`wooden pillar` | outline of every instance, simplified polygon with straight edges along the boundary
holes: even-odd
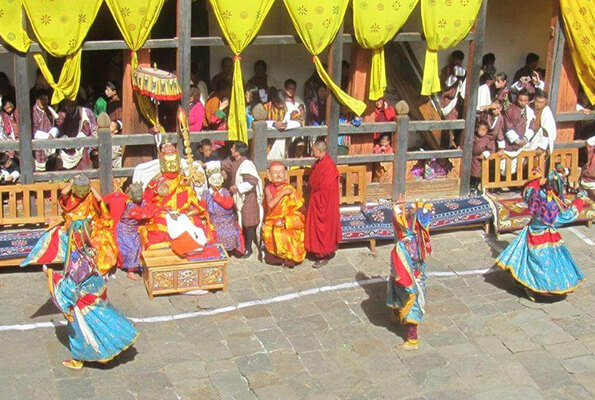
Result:
[[[182,90],[182,98],[181,105],[188,114],[189,110],[189,95],[191,75],[191,45],[190,41],[191,33],[191,0],[177,0],[177,20],[176,29],[178,42],[177,53],[177,65],[176,69],[178,80]]]
[[[267,128],[266,121],[262,120],[255,120],[252,124],[253,131],[252,152],[252,158],[256,167],[259,172],[266,170],[268,166],[267,163]]]
[[[407,160],[408,141],[409,133],[409,116],[399,116],[397,120],[397,129],[398,127],[396,148],[394,152],[393,178],[392,183],[392,199],[396,200],[399,195],[404,195],[406,190]]]
[[[361,47],[355,40],[352,44],[350,71],[351,77],[348,89],[349,94],[353,97],[358,99],[362,99],[368,106],[362,117],[364,122],[374,122],[374,106],[372,102],[368,101],[369,73],[371,65],[371,59],[372,51]],[[351,145],[349,149],[349,154],[372,154],[373,150],[373,133],[367,134],[351,135]]]
[[[328,90],[327,98],[326,121],[327,119],[328,133],[327,139],[328,145],[328,152],[331,158],[336,162],[337,158],[338,135],[339,127],[340,104],[334,96]],[[328,71],[331,78],[340,86],[343,51],[343,37],[344,25],[342,23],[334,40],[329,50],[327,62],[328,64]]]
[[[470,185],[471,164],[473,145],[473,141],[475,126],[477,99],[480,72],[482,60],[488,0],[483,0],[475,23],[473,40],[469,44],[468,69],[466,87],[466,96],[464,104],[464,112],[465,126],[462,147],[463,152],[462,159],[460,189],[460,196],[468,196]]]
[[[567,44],[563,28],[563,20],[560,9],[559,0],[554,0],[551,21],[551,32],[548,50],[545,81],[547,90],[549,91],[549,105],[555,115],[560,112],[574,112],[578,99],[578,93],[579,83],[577,74],[573,64]],[[557,123],[557,135],[556,142],[566,142],[574,139],[575,129],[576,123],[573,122]]]
[[[98,131],[97,129],[99,144],[98,148],[99,164],[99,175],[101,191],[102,195],[106,195],[112,192],[113,186],[112,151],[112,141],[110,129],[110,117],[104,112],[97,117]]]
[[[131,79],[131,51],[125,49],[123,60],[125,66],[122,83],[122,112],[123,134],[145,133],[149,132],[150,127],[141,115],[132,86]],[[154,146],[125,146],[123,153],[123,167],[134,167],[140,163],[152,160],[154,157]],[[150,49],[142,49],[137,52],[139,65],[150,65]]]
[[[13,52],[13,62],[15,82],[16,98],[16,103],[19,110],[18,116],[19,134],[19,146],[20,168],[21,175],[20,178],[20,183],[29,184],[33,183],[35,167],[33,159],[32,142],[32,127],[31,118],[30,97],[29,89],[31,85],[29,81],[27,63],[28,55],[21,53]]]

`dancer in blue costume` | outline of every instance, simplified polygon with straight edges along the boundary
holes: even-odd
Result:
[[[108,214],[99,194],[95,190],[91,195],[89,181],[83,176],[78,176],[61,193],[61,204],[68,205],[75,204],[75,208],[64,207],[66,220],[65,233],[66,240],[62,240],[64,256],[64,275],[43,266],[47,274],[51,298],[68,320],[69,347],[73,358],[62,362],[65,367],[73,369],[81,369],[84,362],[108,362],[132,345],[139,335],[133,323],[107,302],[106,282],[100,267],[98,258],[109,246],[107,236],[98,237],[92,233],[93,229],[102,229],[111,230],[93,223],[94,214],[83,208],[84,201],[96,203],[105,219]],[[103,256],[103,261],[116,258],[111,253],[109,257]],[[109,265],[116,264],[114,259]]]
[[[419,201],[414,204],[405,205],[401,195],[393,207],[394,217],[394,224],[397,241],[395,246],[391,253],[391,275],[387,284],[387,306],[393,310],[393,322],[399,321],[407,327],[407,339],[400,347],[406,350],[414,350],[418,348],[418,327],[421,323],[424,314],[426,287],[425,283],[426,277],[426,258],[432,251],[430,242],[429,229],[433,211],[432,204]]]
[[[523,190],[523,199],[528,205],[533,217],[531,221],[496,259],[497,265],[503,269],[510,271],[514,279],[524,287],[528,297],[534,302],[533,293],[552,295],[559,295],[572,292],[584,278],[583,273],[572,257],[568,249],[565,245],[557,228],[575,220],[585,204],[582,198],[586,195],[581,192],[572,203],[568,204],[564,201],[564,184],[567,171],[562,166],[557,165],[556,169],[550,172],[547,177],[538,178],[527,183]]]

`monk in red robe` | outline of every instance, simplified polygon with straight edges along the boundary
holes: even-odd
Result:
[[[307,251],[317,259],[312,268],[320,268],[328,264],[329,259],[333,256],[342,237],[339,208],[339,179],[340,175],[335,164],[327,153],[327,144],[322,140],[318,140],[313,149],[313,156],[318,160],[313,164],[309,179],[310,195],[306,219],[305,243]]]

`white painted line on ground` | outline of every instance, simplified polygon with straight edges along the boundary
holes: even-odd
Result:
[[[325,286],[317,288],[308,289],[292,293],[264,299],[259,299],[240,303],[236,305],[227,306],[208,310],[183,313],[172,315],[135,318],[129,318],[136,323],[155,323],[185,319],[221,314],[257,305],[263,305],[283,302],[319,293],[360,287],[378,283],[386,282],[387,277],[375,277],[365,280]],[[66,321],[62,320],[63,321],[39,322],[28,324],[6,325],[0,325],[0,331],[22,331],[46,328],[51,328],[66,325]],[[430,272],[426,275],[437,277],[448,277],[476,275],[484,275],[492,269],[476,269],[478,270],[462,271]]]
[[[581,232],[577,229],[574,227],[567,228],[579,238],[584,241],[587,245],[591,246],[595,245],[595,242],[594,242]]]

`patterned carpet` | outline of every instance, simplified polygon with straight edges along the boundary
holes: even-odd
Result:
[[[0,259],[7,259],[23,257],[27,256],[37,241],[45,231],[45,229],[38,229],[34,230],[16,230],[0,232]]]
[[[390,202],[376,206],[363,208],[361,212],[357,213],[341,214],[341,220],[343,235],[343,241],[358,241],[370,239],[392,239],[394,234],[392,222],[392,211]],[[485,198],[481,196],[463,198],[438,200],[434,202],[435,212],[429,229],[435,230],[458,226],[482,223],[492,218],[492,212],[490,206]]]

